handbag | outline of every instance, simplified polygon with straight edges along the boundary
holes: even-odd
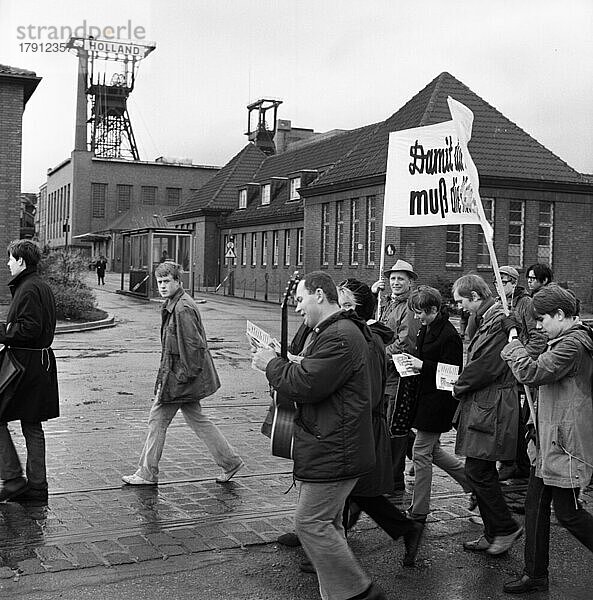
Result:
[[[14,355],[8,347],[4,347],[0,352],[0,418],[6,406],[11,399],[24,373],[24,367],[18,359]]]

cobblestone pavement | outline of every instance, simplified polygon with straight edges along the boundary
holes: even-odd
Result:
[[[144,438],[152,387],[159,355],[160,304],[137,300],[112,293],[118,282],[111,276],[105,289],[98,290],[99,305],[117,318],[116,328],[58,335],[54,343],[60,375],[62,417],[46,423],[50,497],[48,506],[30,506],[13,503],[0,504],[0,579],[103,565],[119,565],[200,552],[274,542],[279,534],[290,529],[295,500],[290,462],[270,456],[269,441],[258,432],[269,402],[264,375],[251,368],[244,319],[255,321],[274,335],[279,335],[278,306],[208,296],[200,308],[223,385],[218,393],[202,402],[205,409],[242,456],[247,466],[227,485],[214,483],[218,470],[201,441],[197,440],[178,414],[168,431],[158,487],[122,486],[121,475],[133,472]],[[462,490],[441,471],[435,468],[433,509],[428,526],[429,535],[439,538],[466,526],[470,514]],[[505,487],[509,500],[520,506],[525,486],[517,483]],[[21,453],[24,445],[16,422],[10,425]],[[365,530],[375,526],[364,517],[356,527]],[[444,440],[444,447],[452,450],[453,436],[449,433]],[[403,507],[411,498],[406,494],[398,500]],[[294,330],[300,319],[293,315],[290,328]]]

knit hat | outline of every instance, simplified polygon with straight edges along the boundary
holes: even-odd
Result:
[[[368,285],[354,278],[348,278],[339,284],[337,288],[345,288],[349,290],[353,293],[356,304],[355,311],[357,315],[366,321],[373,317],[376,306],[376,298]]]

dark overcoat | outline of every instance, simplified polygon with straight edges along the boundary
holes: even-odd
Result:
[[[267,365],[266,375],[270,384],[284,397],[296,403],[293,458],[295,479],[310,482],[330,482],[356,478],[371,471],[375,464],[371,411],[371,389],[369,379],[369,342],[372,335],[366,324],[357,317],[353,311],[338,311],[317,325],[311,333],[311,341],[304,350],[302,362],[296,363],[280,357],[272,359]]]
[[[445,314],[440,313],[430,325],[421,327],[417,339],[417,355],[423,362],[422,369],[418,378],[416,412],[411,426],[420,430],[435,433],[441,433],[449,431],[452,426],[452,419],[455,413],[458,403],[450,391],[438,390],[436,386],[436,374],[438,362],[460,366],[460,372],[463,365],[463,345],[460,335]]]
[[[11,279],[8,285],[12,295],[6,323],[0,323],[0,343],[10,347],[15,357],[24,367],[24,375],[15,389],[9,391],[10,395],[5,408],[0,416],[0,420],[4,422],[19,420],[27,422],[40,422],[59,416],[59,399],[56,360],[51,346],[54,336],[56,321],[56,312],[54,295],[47,283],[38,274],[36,268],[28,268]]]
[[[354,496],[373,497],[392,492],[394,484],[393,478],[391,448],[390,440],[386,417],[386,405],[384,392],[386,376],[386,362],[385,345],[391,343],[395,335],[393,331],[381,323],[375,322],[369,326],[374,337],[369,342],[370,354],[369,369],[372,400],[372,423],[376,461],[374,469],[369,473],[361,477],[350,495]]]
[[[502,323],[505,313],[500,305],[496,305],[493,299],[489,299],[487,309],[468,348],[468,355],[465,367],[454,387],[454,394],[460,401],[456,415],[457,431],[455,453],[463,456],[492,461],[515,460],[518,430],[519,408],[517,383],[509,367],[501,358],[501,351],[507,343],[507,336],[502,327]]]

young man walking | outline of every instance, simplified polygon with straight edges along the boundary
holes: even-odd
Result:
[[[45,440],[42,422],[59,416],[59,400],[56,362],[52,347],[56,321],[56,312],[54,295],[48,285],[36,272],[42,255],[38,246],[29,240],[16,240],[8,245],[8,266],[13,277],[8,284],[12,295],[12,300],[5,323],[0,323],[0,344],[9,348],[15,358],[24,368],[24,373],[15,387],[6,389],[0,399],[0,477],[3,483],[0,493],[0,501],[47,501],[48,493]],[[25,476],[6,423],[19,419],[27,450]]]
[[[212,394],[221,386],[208,346],[198,307],[192,298],[183,289],[181,278],[181,266],[167,260],[156,267],[155,276],[160,296],[166,299],[162,309],[161,339],[162,349],[160,365],[155,386],[155,400],[149,415],[148,432],[137,470],[134,474],[121,477],[125,483],[131,485],[156,485],[158,481],[159,463],[162,454],[167,429],[176,414],[180,409],[187,423],[198,437],[204,441],[217,464],[222,468],[222,473],[215,479],[219,483],[227,483],[245,464],[216,426],[202,412],[200,400]]]

